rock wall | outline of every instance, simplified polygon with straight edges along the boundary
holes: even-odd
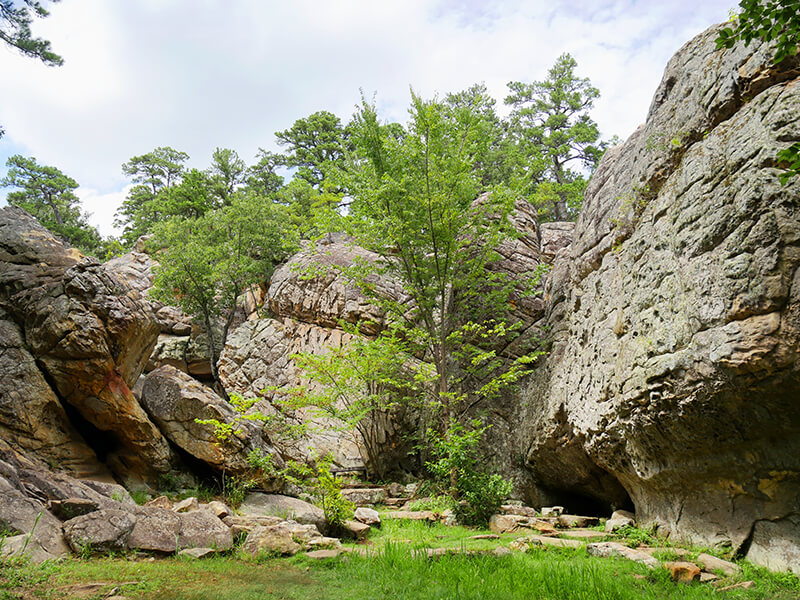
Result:
[[[175,466],[175,458],[166,441],[133,396],[130,388],[139,376],[154,345],[158,330],[151,308],[138,293],[96,261],[61,243],[24,211],[15,207],[0,208],[0,342],[4,351],[0,355],[6,377],[0,382],[0,428],[18,448],[32,450],[54,464],[85,476],[107,473],[101,463],[106,462],[117,476],[128,481],[152,479]],[[85,442],[88,434],[92,447]]]
[[[800,569],[800,361],[800,181],[780,186],[775,158],[777,151],[800,139],[800,59],[793,57],[773,66],[771,48],[755,45],[717,52],[715,27],[684,45],[668,64],[645,123],[621,146],[609,150],[592,178],[569,252],[557,258],[548,283],[545,308],[553,343],[551,355],[522,398],[523,422],[520,444],[527,448],[527,462],[540,492],[576,494],[612,505],[622,505],[629,494],[641,522],[658,524],[662,531],[702,543],[728,544],[768,567]]]

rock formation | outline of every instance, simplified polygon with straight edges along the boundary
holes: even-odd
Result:
[[[15,207],[0,208],[0,309],[3,352],[0,359],[20,380],[4,377],[0,394],[0,425],[19,448],[27,448],[79,474],[101,473],[102,469],[91,451],[101,452],[116,475],[129,481],[152,478],[170,470],[175,461],[169,445],[136,401],[130,389],[139,376],[154,345],[159,330],[149,305],[131,288],[96,261],[61,243],[24,211]],[[89,433],[94,443],[103,440],[102,446],[89,449],[77,427]]]
[[[775,153],[800,137],[800,58],[792,57],[774,66],[770,47],[756,45],[717,52],[714,27],[686,44],[668,64],[645,123],[626,143],[607,152],[590,183],[569,252],[558,256],[548,283],[546,311],[553,344],[551,355],[524,396],[524,424],[520,441],[527,449],[527,461],[540,493],[569,493],[623,507],[629,494],[639,522],[658,524],[662,531],[702,543],[729,544],[768,567],[800,569],[800,362],[798,358],[800,327],[800,181],[779,184]]]

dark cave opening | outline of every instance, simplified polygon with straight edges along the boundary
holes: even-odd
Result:
[[[77,408],[65,401],[61,400],[61,403],[71,424],[78,432],[89,447],[96,455],[100,462],[106,463],[108,456],[120,448],[120,442],[112,431],[104,431],[98,428],[81,415]]]

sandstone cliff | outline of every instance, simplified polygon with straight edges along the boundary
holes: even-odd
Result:
[[[557,259],[549,283],[546,309],[553,345],[549,359],[521,399],[524,423],[519,441],[526,449],[528,465],[540,494],[569,494],[621,506],[629,495],[640,521],[658,524],[662,531],[704,543],[727,543],[769,567],[800,569],[800,360],[800,181],[781,187],[774,158],[777,151],[800,139],[800,59],[793,57],[774,67],[770,50],[762,45],[716,52],[714,27],[683,46],[668,64],[645,123],[622,146],[608,150],[590,184],[569,253]]]

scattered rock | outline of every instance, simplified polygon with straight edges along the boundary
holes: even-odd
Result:
[[[542,517],[558,517],[564,512],[564,508],[560,506],[555,506],[551,507],[542,507],[541,513]]]
[[[301,545],[294,541],[292,531],[283,523],[264,527],[258,527],[252,530],[247,536],[243,545],[243,549],[254,557],[262,554],[273,555],[294,555],[302,549]]]
[[[715,581],[719,580],[719,576],[715,574],[706,572],[701,572],[699,581],[702,583],[706,583]]]
[[[48,505],[49,510],[57,517],[62,520],[66,521],[76,517],[84,515],[99,509],[98,503],[94,501],[80,498],[68,498],[70,499],[50,501]]]
[[[172,508],[173,511],[179,513],[199,510],[199,503],[197,497],[189,497],[175,503]]]
[[[388,496],[393,498],[397,498],[403,496],[405,489],[403,485],[396,482],[388,484],[387,488]]]
[[[256,492],[248,494],[238,512],[244,516],[278,516],[284,519],[292,519],[300,523],[316,525],[318,530],[322,532],[327,532],[328,526],[322,509],[311,504],[295,498],[274,494],[267,494]]]
[[[480,540],[493,540],[500,539],[500,536],[496,534],[480,534],[482,535],[478,535],[470,536],[469,539]]]
[[[181,528],[177,540],[178,547],[182,548],[199,547],[212,547],[220,551],[228,550],[232,545],[232,534],[230,529],[212,513],[207,511],[198,510],[186,513],[179,513]]]
[[[349,520],[344,523],[342,532],[345,536],[360,540],[365,539],[370,529],[370,526],[356,521]]]
[[[354,516],[355,520],[370,526],[380,526],[381,522],[379,513],[373,509],[365,507],[360,507],[355,510]]]
[[[560,526],[566,528],[586,528],[594,526],[599,523],[599,519],[596,517],[592,517],[572,515],[563,514],[558,516],[557,521]]]
[[[750,589],[755,586],[755,582],[749,580],[734,584],[723,587],[718,588],[718,591],[729,591],[737,589]]]
[[[635,517],[633,513],[623,510],[616,510],[606,522],[605,527],[605,532],[614,532],[626,526],[635,526]]]
[[[663,562],[663,567],[669,571],[672,580],[679,583],[691,583],[695,581],[699,581],[701,576],[701,570],[696,564],[689,562]]]
[[[238,537],[242,534],[250,533],[254,529],[260,526],[262,527],[279,524],[285,520],[278,516],[235,516],[231,515],[223,518],[222,520],[227,526],[231,528],[231,532],[234,538]]]
[[[189,548],[179,551],[177,555],[180,556],[195,559],[201,559],[216,554],[216,550],[212,548],[205,548],[201,547],[199,548]]]
[[[208,510],[209,510],[219,518],[222,519],[232,514],[231,509],[224,503],[216,500],[209,502],[206,506]]]
[[[492,551],[492,554],[499,557],[512,555],[511,554],[511,550],[505,547],[499,546]]]
[[[111,552],[124,550],[127,546],[128,539],[135,525],[135,519],[130,512],[114,509],[102,509],[70,520],[64,523],[63,529],[65,539],[74,552],[81,554],[86,553]]]
[[[157,508],[164,508],[162,509],[172,510],[173,506],[171,501],[167,497],[162,495],[155,498],[146,503],[144,506],[148,507]]]
[[[314,550],[306,553],[307,557],[320,560],[336,558],[341,554],[341,550],[337,549],[321,549],[319,550]]]
[[[739,566],[732,562],[704,553],[700,553],[697,558],[698,563],[702,565],[705,570],[712,571],[720,571],[726,576],[733,576],[739,573],[741,569]]]
[[[371,506],[377,504],[382,504],[385,500],[387,496],[386,490],[382,488],[346,488],[341,490],[342,495],[348,500],[359,506]]]
[[[389,511],[384,514],[385,518],[390,519],[422,520],[433,522],[438,521],[435,513],[431,511],[408,511],[402,510],[400,511]]]
[[[602,557],[619,556],[645,565],[651,568],[655,568],[661,565],[659,561],[646,552],[637,549],[633,549],[616,542],[599,542],[587,544],[586,548],[588,553],[593,556]]]
[[[512,504],[505,504],[500,507],[500,509],[503,514],[524,516],[530,518],[536,518],[538,513],[534,508],[529,507],[520,505]]]
[[[316,537],[309,539],[305,544],[306,549],[341,549],[342,547],[340,540],[332,537]]]
[[[520,515],[502,514],[495,514],[490,517],[489,524],[489,529],[498,534],[506,533],[515,531],[524,524],[528,524],[528,518]]]

